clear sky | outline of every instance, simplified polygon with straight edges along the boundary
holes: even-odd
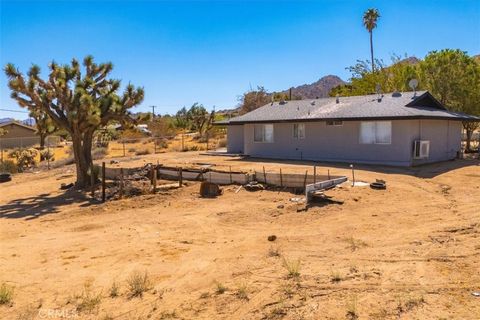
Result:
[[[34,62],[45,70],[52,59],[65,64],[73,57],[80,59],[91,53],[98,62],[113,61],[115,77],[145,88],[145,101],[136,111],[149,110],[149,105],[156,105],[160,113],[173,113],[182,106],[189,106],[197,101],[209,108],[216,106],[217,110],[235,106],[238,102],[238,96],[250,88],[261,84],[269,91],[277,91],[305,83],[311,83],[328,74],[335,74],[347,80],[349,75],[345,68],[355,63],[356,59],[369,59],[369,35],[362,25],[362,14],[367,8],[374,7],[379,9],[381,17],[374,33],[374,44],[376,56],[388,62],[392,53],[413,55],[422,58],[430,51],[446,48],[459,48],[473,55],[480,54],[480,0],[411,1],[369,1],[365,0],[337,1],[165,1],[10,1],[0,0],[0,62],[2,66],[11,61],[24,72]],[[0,75],[0,108],[21,110],[10,97],[3,71]],[[0,117],[26,118],[23,114],[0,111]]]

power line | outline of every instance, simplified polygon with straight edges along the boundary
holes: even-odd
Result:
[[[0,107],[0,111],[14,112],[21,113],[28,113],[28,111],[15,110],[11,109],[1,109]]]

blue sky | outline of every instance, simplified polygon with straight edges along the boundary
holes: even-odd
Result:
[[[113,61],[115,68],[112,76],[145,88],[145,101],[136,110],[150,110],[149,105],[156,105],[160,113],[173,113],[182,106],[189,106],[197,101],[209,108],[215,106],[219,109],[236,106],[239,95],[252,87],[263,85],[267,90],[276,91],[305,83],[311,83],[328,74],[335,74],[347,80],[349,75],[345,68],[355,63],[356,59],[369,59],[369,38],[361,22],[362,12],[370,7],[377,7],[382,15],[373,37],[376,56],[389,62],[392,53],[414,55],[421,58],[430,51],[446,48],[459,48],[471,54],[480,54],[480,0],[438,1],[227,1],[52,1],[0,1],[0,64],[12,62],[25,72],[32,63],[39,64],[45,71],[50,60],[67,64],[73,56],[80,59],[91,53],[98,62]],[[21,110],[9,96],[6,77],[2,72],[0,76],[0,108]],[[0,111],[0,117],[26,118],[23,114]]]

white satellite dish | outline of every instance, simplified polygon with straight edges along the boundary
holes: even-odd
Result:
[[[416,89],[418,86],[418,80],[416,79],[411,79],[409,82],[409,87],[414,91],[416,91]]]

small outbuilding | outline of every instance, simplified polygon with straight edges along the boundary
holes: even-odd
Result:
[[[39,136],[36,134],[36,130],[35,128],[14,120],[8,120],[0,123],[0,128],[5,130],[7,134],[0,136],[0,146],[2,149],[19,148],[34,146],[39,144],[40,140]]]
[[[227,126],[227,153],[239,153],[254,157],[278,159],[290,159],[392,165],[397,166],[408,166],[454,159],[461,150],[462,121],[480,121],[480,117],[449,111],[427,91],[343,97],[273,102],[246,114],[219,123]]]

